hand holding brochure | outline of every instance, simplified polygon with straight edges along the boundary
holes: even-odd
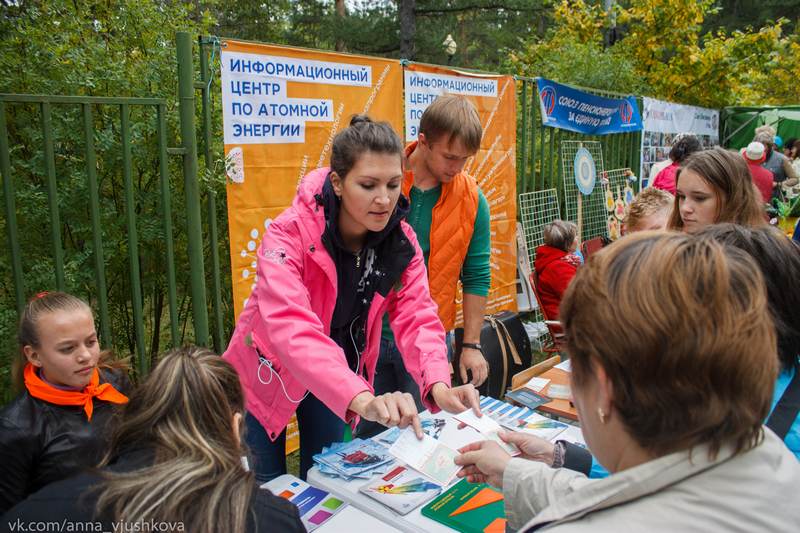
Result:
[[[454,415],[455,419],[466,424],[480,432],[486,439],[497,443],[508,453],[513,456],[521,454],[519,450],[515,445],[505,442],[500,438],[499,433],[502,429],[500,424],[489,416],[477,417],[471,409],[469,409],[461,413]]]
[[[412,428],[407,428],[389,450],[392,455],[423,474],[440,485],[447,486],[460,468],[453,460],[458,456],[458,452],[447,447],[425,433],[423,440],[417,438]]]

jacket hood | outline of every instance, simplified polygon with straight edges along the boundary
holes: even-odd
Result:
[[[548,266],[552,263],[569,254],[565,251],[548,245],[542,245],[536,248],[535,262],[535,269],[538,275]]]

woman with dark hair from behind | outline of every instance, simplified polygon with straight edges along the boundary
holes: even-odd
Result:
[[[702,145],[699,140],[694,134],[688,133],[682,133],[673,145],[669,153],[672,163],[658,173],[653,181],[652,186],[658,189],[664,190],[674,195],[676,191],[676,177],[677,171],[683,161],[691,154],[702,150]]]
[[[105,531],[130,531],[144,524],[171,524],[180,530],[195,533],[275,531],[305,532],[295,506],[265,490],[258,489],[253,474],[244,469],[241,459],[245,454],[242,445],[244,398],[237,374],[231,365],[207,349],[188,347],[168,352],[148,377],[131,395],[112,437],[111,446],[98,471],[89,472],[49,485],[12,509],[1,521],[8,527],[16,521],[90,523],[101,522]]]
[[[800,270],[800,247],[772,226],[749,228],[732,224],[720,224],[705,228],[697,236],[712,239],[745,252],[757,263],[763,275],[766,286],[768,304],[777,335],[780,370],[775,386],[770,414],[765,422],[786,444],[800,461],[800,283],[796,282]]]

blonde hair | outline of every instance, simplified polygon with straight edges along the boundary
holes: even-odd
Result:
[[[674,196],[670,193],[666,191],[652,187],[649,187],[642,190],[633,200],[626,209],[625,223],[628,231],[637,231],[638,226],[644,218],[663,211],[671,211],[674,203]]]
[[[254,484],[253,474],[244,470],[241,461],[243,450],[234,433],[242,430],[232,426],[235,413],[244,414],[244,396],[235,368],[206,348],[186,347],[167,352],[148,377],[130,396],[112,436],[110,448],[100,466],[107,465],[117,457],[130,450],[143,450],[153,453],[153,463],[131,472],[104,471],[96,492],[98,513],[116,521],[137,522],[182,522],[186,531],[209,533],[220,531],[241,532],[245,530],[247,512]]]
[[[765,213],[760,194],[753,183],[747,162],[739,155],[740,154],[718,147],[691,154],[683,163],[676,173],[676,185],[680,183],[680,176],[686,169],[696,173],[710,186],[717,198],[717,206],[718,210],[714,223],[722,223],[727,222],[754,227],[766,225]],[[678,195],[676,195],[672,214],[668,226],[671,229],[683,230],[683,221],[680,214]]]
[[[564,251],[569,251],[569,248],[575,240],[577,233],[577,227],[574,223],[558,219],[546,224],[543,228],[543,240],[544,244]]]
[[[775,331],[768,310],[763,278],[755,262],[741,250],[686,234],[647,231],[629,235],[600,251],[576,273],[562,301],[560,314],[567,338],[567,350],[571,357],[573,383],[577,391],[591,378],[593,364],[602,367],[613,386],[613,407],[630,436],[643,448],[658,457],[707,443],[712,459],[723,445],[732,445],[735,453],[743,452],[757,445],[763,437],[762,424],[769,412],[774,382],[778,371]],[[598,320],[597,310],[616,308],[618,321]]]
[[[420,120],[419,130],[431,144],[445,138],[450,142],[457,138],[461,140],[467,150],[474,153],[480,148],[483,132],[481,124],[476,108],[466,97],[460,95],[444,94],[438,97],[425,110]]]

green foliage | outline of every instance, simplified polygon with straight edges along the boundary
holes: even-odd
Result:
[[[27,1],[3,11],[0,23],[0,69],[15,73],[0,80],[0,92],[15,93],[153,97],[165,97],[169,146],[175,146],[178,128],[175,35],[178,30],[201,34],[210,32],[215,21],[208,10],[191,4],[167,2],[85,1],[65,2]],[[146,337],[146,357],[151,358],[169,343],[169,318],[166,295],[165,245],[161,199],[156,110],[153,106],[130,105],[133,198],[139,244],[138,252]],[[135,344],[123,174],[120,106],[102,105],[92,107],[103,253],[109,302],[111,337],[101,342],[124,356],[133,352]],[[26,297],[55,287],[52,241],[46,184],[41,111],[38,104],[7,104],[7,120]],[[74,104],[52,104],[52,130],[61,228],[57,228],[64,248],[66,290],[86,298],[98,310],[98,293],[86,167],[82,107]],[[169,157],[169,165],[173,234],[177,271],[180,342],[192,341],[184,195],[180,157]],[[16,314],[9,252],[0,254],[0,366],[6,373],[15,347]],[[227,317],[232,317],[227,246],[225,201],[217,203],[222,272],[227,274],[223,289]],[[212,187],[222,193],[224,184],[221,172],[211,173],[201,165],[202,191]],[[8,400],[7,373],[0,375],[0,384]],[[220,159],[221,147],[215,143],[211,159]],[[220,125],[219,110],[211,122]]]
[[[540,46],[528,46],[510,54],[503,70],[531,77],[542,77],[593,89],[623,92],[631,94],[641,94],[648,91],[648,87],[642,78],[636,71],[633,62],[625,56],[614,51],[605,51],[600,43],[571,40],[560,41],[552,40]]]
[[[598,3],[562,0],[555,9],[553,23],[545,38],[532,37],[519,51],[510,55],[510,67],[536,75],[551,76],[558,80],[625,93],[637,93],[672,101],[714,107],[730,105],[788,104],[797,102],[795,82],[800,71],[800,35],[796,32],[787,36],[783,32],[789,21],[782,19],[755,30],[748,26],[741,30],[706,30],[708,20],[721,12],[713,0],[632,0],[619,3],[612,14],[606,13]],[[612,25],[612,20],[616,21],[619,40],[606,47],[606,33]]]

